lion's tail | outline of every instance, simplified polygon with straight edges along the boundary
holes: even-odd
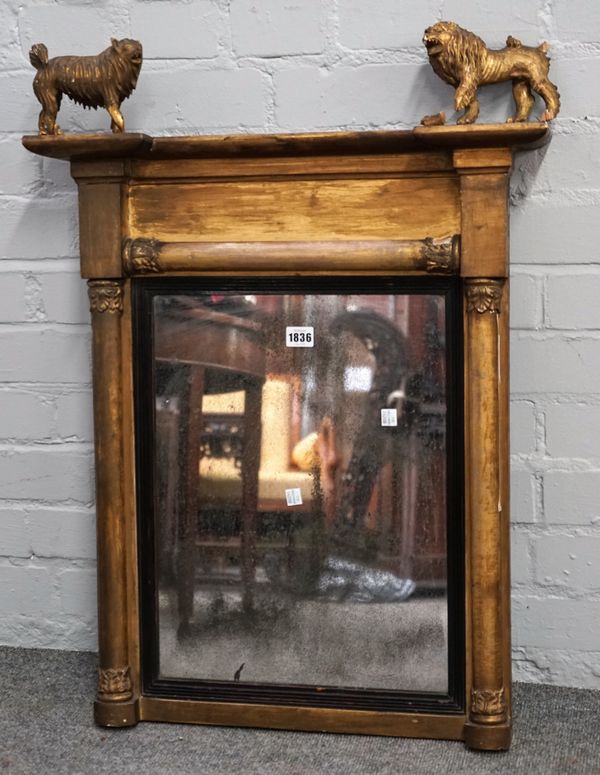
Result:
[[[29,54],[29,58],[32,65],[38,70],[42,69],[47,65],[49,60],[47,47],[43,43],[33,44]]]

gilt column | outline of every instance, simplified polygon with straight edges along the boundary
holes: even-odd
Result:
[[[459,175],[461,210],[461,271],[464,293],[465,421],[465,534],[466,592],[467,664],[465,741],[469,747],[486,750],[507,749],[511,740],[510,695],[510,620],[508,456],[508,182],[512,158],[510,149],[467,149],[454,151],[454,165]]]
[[[122,364],[121,318],[123,311],[123,280],[89,280],[88,287],[92,318],[93,348],[95,454],[96,488],[99,660],[97,697],[94,707],[95,722],[105,726],[129,726],[137,723],[136,705],[133,700],[132,679],[128,653],[128,635],[126,541],[124,513],[124,459],[122,439]]]
[[[468,709],[466,740],[471,747],[487,749],[501,749],[507,747],[510,737],[508,700],[505,669],[505,654],[510,648],[510,633],[502,606],[505,569],[503,565],[505,524],[508,514],[503,478],[501,408],[503,401],[500,384],[502,325],[501,321],[504,280],[479,278],[466,280],[466,353],[470,378],[466,386],[468,407],[466,449],[469,485],[467,490],[469,574],[470,612],[473,635],[471,659],[471,688],[467,697]]]

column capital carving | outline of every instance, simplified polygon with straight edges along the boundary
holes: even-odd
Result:
[[[125,272],[129,275],[138,274],[159,273],[162,269],[159,259],[162,244],[159,240],[146,238],[139,238],[133,239],[129,238],[123,241],[123,264]]]
[[[459,266],[460,258],[460,239],[459,235],[455,235],[449,238],[439,239],[428,237],[423,240],[422,256],[425,262],[425,270],[428,272],[438,272],[452,274],[456,272]]]
[[[500,280],[484,279],[467,279],[466,289],[467,312],[476,312],[480,314],[487,313],[499,313],[501,304],[504,281]]]
[[[117,668],[107,668],[98,670],[98,699],[102,701],[116,701],[121,702],[132,698],[132,685],[129,666]]]
[[[88,280],[88,294],[90,302],[90,309],[92,313],[122,313],[123,309],[123,282],[116,280]]]
[[[479,690],[473,689],[471,693],[471,712],[473,716],[482,717],[493,717],[490,721],[497,723],[498,719],[505,720],[507,713],[507,707],[505,697],[505,688],[495,689],[485,689]]]

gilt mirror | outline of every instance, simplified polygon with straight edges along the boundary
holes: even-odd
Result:
[[[42,155],[69,160],[79,193],[81,273],[88,280],[92,323],[98,565],[98,681],[94,712],[97,724],[110,727],[157,721],[453,739],[479,749],[506,749],[511,737],[508,421],[508,186],[513,147],[537,146],[549,138],[545,123],[421,127],[410,130],[300,135],[154,138],[136,133],[26,137],[25,146]]]

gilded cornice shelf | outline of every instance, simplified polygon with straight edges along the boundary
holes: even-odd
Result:
[[[22,143],[28,150],[43,156],[68,160],[133,158],[142,159],[175,159],[179,158],[309,156],[319,155],[388,154],[440,149],[479,148],[509,148],[534,147],[545,144],[549,140],[550,130],[546,123],[532,122],[528,123],[419,127],[409,130],[394,130],[266,135],[189,136],[153,137],[141,133],[105,134],[67,134],[56,136],[25,136]]]

